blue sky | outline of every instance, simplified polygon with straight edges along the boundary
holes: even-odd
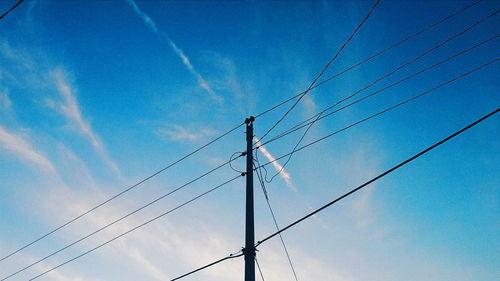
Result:
[[[2,257],[188,153],[252,116],[306,89],[370,9],[372,1],[95,1],[31,1],[22,4],[0,22],[0,252]],[[283,233],[299,280],[496,280],[500,274],[500,201],[498,116],[494,116],[448,143],[305,222]],[[285,225],[369,179],[498,107],[499,67],[497,61],[431,93],[296,153],[281,175],[266,186],[280,226]],[[244,178],[239,179],[203,198],[43,277],[39,280],[167,280],[240,249],[244,244]],[[273,137],[473,25],[482,18],[489,18],[355,96],[360,98],[498,34],[499,18],[497,1],[484,1],[418,36],[311,91],[268,137]],[[0,262],[1,279],[228,160],[231,155],[246,148],[243,127],[116,200],[6,260]],[[468,5],[473,1],[382,1],[324,75],[321,81]],[[305,144],[498,58],[499,40],[494,39],[400,84],[316,123],[304,140]],[[237,175],[227,166],[135,215],[7,280],[26,280],[121,233]],[[294,280],[278,238],[262,244],[257,254],[266,280]],[[188,280],[242,280],[243,259],[233,259],[185,279]],[[256,240],[274,232],[274,225],[256,180]],[[301,133],[295,133],[266,145],[266,152],[258,152],[262,162],[291,151]],[[258,138],[287,110],[290,103],[255,120],[255,133]],[[17,1],[1,1],[2,12]],[[240,157],[233,165],[242,170],[245,162]]]

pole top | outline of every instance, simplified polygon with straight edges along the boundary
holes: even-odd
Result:
[[[254,121],[255,121],[255,117],[254,116],[250,116],[250,117],[245,119],[245,124],[248,124]]]

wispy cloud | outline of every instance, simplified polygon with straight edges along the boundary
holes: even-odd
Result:
[[[256,96],[254,88],[254,79],[241,79],[239,74],[242,71],[238,69],[237,64],[234,60],[227,56],[221,55],[215,52],[210,52],[210,55],[206,56],[210,62],[214,65],[219,72],[216,80],[212,80],[213,85],[216,90],[223,93],[225,97],[232,97],[231,104],[233,109],[237,109],[241,114],[247,116],[256,110]]]
[[[31,70],[35,67],[35,62],[25,50],[15,49],[9,44],[5,41],[1,41],[3,42],[0,42],[0,54],[4,57],[9,60],[14,61],[21,67],[25,69]]]
[[[159,30],[155,22],[145,13],[140,9],[134,0],[126,0],[131,6],[136,14],[144,21],[144,23],[152,29],[152,31],[158,34],[162,37],[166,39],[169,45],[177,56],[179,57],[184,65],[187,69],[196,79],[199,87],[206,91],[212,100],[217,103],[220,104],[224,102],[224,100],[221,96],[217,95],[203,76],[195,69],[190,60],[185,54],[183,50],[178,47],[170,38],[165,32]]]
[[[201,221],[192,220],[190,224],[180,223],[170,218],[159,224],[155,223],[130,234],[90,255],[99,255],[107,261],[125,263],[129,270],[134,270],[155,280],[167,280],[180,272],[178,268],[180,264],[190,267],[197,267],[201,260],[211,260],[228,251],[228,243],[239,244],[229,237],[219,237],[218,227],[209,227]],[[43,198],[40,203],[40,211],[47,220],[66,220],[68,216],[75,216],[87,210],[91,206],[96,194],[83,193],[62,187],[49,187],[57,196],[63,198],[80,198],[78,203],[62,200],[60,206],[54,206],[53,201]],[[83,222],[67,229],[64,235],[71,241],[92,229],[97,229],[108,223],[111,218],[129,211],[128,202],[123,202],[102,209],[99,216],[91,216],[85,217]],[[83,248],[87,248],[87,244],[93,246],[122,233],[143,222],[144,218],[133,216],[91,239],[82,243]],[[213,280],[234,280],[230,277],[235,276],[233,271],[228,272],[208,273],[220,277]],[[205,231],[202,239],[195,232],[191,232],[193,225],[202,224]],[[214,251],[198,251],[203,246]],[[171,262],[165,264],[165,254]],[[176,249],[175,255],[166,255]]]
[[[166,138],[173,141],[198,141],[214,135],[218,132],[214,130],[209,128],[204,128],[197,130],[192,129],[188,129],[180,125],[176,125],[171,128],[161,128],[156,130],[155,132],[158,136]]]
[[[102,142],[95,132],[93,130],[90,124],[84,118],[80,107],[76,98],[76,91],[68,81],[65,73],[61,70],[57,70],[52,72],[51,76],[57,88],[58,92],[62,99],[60,102],[48,99],[46,105],[62,114],[72,124],[74,128],[88,140],[102,159],[117,175],[121,176],[121,172],[116,163],[112,160]]]
[[[271,163],[271,164],[278,173],[279,171],[279,176],[286,184],[290,189],[296,192],[297,190],[295,186],[292,181],[292,177],[276,159],[267,149],[260,141],[257,137],[253,137],[256,143],[259,147],[259,149],[262,153]]]
[[[57,174],[54,166],[50,160],[40,152],[34,148],[34,147],[25,137],[10,131],[0,125],[0,147],[11,153],[29,165],[33,165],[40,168],[45,172],[49,172],[53,175]]]

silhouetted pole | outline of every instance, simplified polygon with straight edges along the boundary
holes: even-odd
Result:
[[[246,140],[247,144],[246,157],[246,165],[247,163],[246,172],[246,220],[245,243],[244,253],[245,267],[245,281],[255,281],[255,248],[254,225],[254,204],[253,181],[253,121],[256,119],[252,116],[245,120],[246,128]]]

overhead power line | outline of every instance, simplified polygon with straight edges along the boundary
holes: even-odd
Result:
[[[448,141],[469,129],[499,112],[498,107],[497,109],[474,122],[459,130],[447,137],[423,150],[384,172],[339,197],[317,209],[313,211],[276,232],[257,242],[256,247],[257,247],[268,240],[298,224],[299,223],[311,217],[336,203],[360,190],[383,177],[391,173],[414,160],[425,154]]]
[[[358,121],[331,133],[296,149],[293,153],[297,152],[315,144],[333,136],[339,133],[349,129],[385,113],[403,105],[417,99],[434,91],[442,87],[460,79],[483,68],[488,66],[500,60],[497,58],[489,62],[469,71],[447,81],[426,91],[412,97],[394,105]],[[289,152],[268,162],[264,164],[260,165],[260,167],[264,167],[287,156],[293,152]]]
[[[337,202],[347,197],[360,190],[383,177],[391,173],[414,160],[436,148],[459,135],[475,126],[480,123],[491,117],[500,111],[498,108],[492,112],[482,117],[476,121],[455,132],[447,137],[434,144],[430,146],[418,153],[410,157],[368,181],[339,197],[297,220],[283,228],[275,232],[261,240],[256,243],[255,247],[259,246],[270,239],[278,235],[294,226],[303,221],[309,218],[331,206]],[[195,270],[176,278],[170,281],[178,280],[186,276],[206,268],[217,263],[221,262],[226,259],[222,259]]]
[[[301,100],[312,88],[316,83],[323,75],[329,67],[340,54],[342,51],[352,39],[357,32],[370,16],[377,6],[381,0],[376,0],[372,7],[368,13],[358,25],[348,38],[339,49],[337,52],[330,60],[319,74],[312,82],[305,92],[303,92],[295,102],[282,116],[279,120],[272,125],[260,139],[262,140],[292,111]]]
[[[231,254],[228,256],[215,261],[187,273],[173,279],[170,280],[173,281],[178,280],[180,279],[197,272],[209,267],[213,266],[221,262],[231,259],[239,257],[244,255],[244,253],[239,253],[240,252],[239,250],[238,254]]]
[[[360,65],[365,63],[378,56],[386,52],[419,35],[456,16],[463,12],[484,1],[485,0],[479,0],[461,9],[438,21],[428,26],[405,38],[382,50],[355,64],[336,74],[330,77],[315,85],[311,90],[322,85],[343,74],[355,68]]]
[[[318,114],[313,122],[310,122],[308,126],[302,135],[296,143],[294,147],[292,152],[281,166],[280,170],[273,175],[270,180],[265,181],[270,182],[283,171],[293,156],[293,152],[300,144],[314,124],[320,119],[324,112],[352,98],[361,92],[372,87],[384,79],[391,76],[405,67],[409,65],[422,58],[433,51],[437,50],[451,41],[456,38],[464,34],[469,31],[476,26],[480,24],[486,20],[494,16],[498,13],[498,9],[496,11],[482,18],[460,32],[448,38],[444,41],[433,47],[425,51],[421,54],[401,65],[397,67],[388,73],[376,79],[371,83],[357,91],[349,96],[342,99]]]
[[[146,225],[161,218],[166,215],[171,213],[176,210],[183,207],[188,204],[212,192],[229,183],[234,181],[243,175],[238,175],[212,188],[181,204],[176,207],[153,218],[145,222],[140,224],[129,230],[121,234],[116,236],[109,240],[83,253],[64,262],[41,273],[28,280],[34,280],[48,273],[69,263],[90,253],[118,239]],[[8,278],[9,277],[2,279],[2,281]]]
[[[261,168],[256,168],[261,165],[260,164],[258,159],[257,152],[255,158],[257,165],[256,167],[254,163],[255,170],[265,198],[267,203],[268,208],[272,217],[275,226],[278,232],[280,228],[277,222],[277,220],[269,200],[267,191],[265,186],[264,177],[262,173]],[[287,247],[281,234],[280,235],[280,239],[289,264],[293,275],[295,280],[295,281],[299,281],[294,267],[289,254]]]
[[[261,277],[262,281],[265,281],[260,265],[256,257],[255,256],[255,261],[259,272]]]
[[[419,153],[411,157],[364,184],[358,187],[352,191],[340,197],[296,221],[292,223],[261,240],[256,245],[256,247],[302,221],[325,209],[340,200],[368,185],[408,163],[455,137],[497,113],[498,113],[499,109],[497,109],[465,127]],[[342,131],[346,130],[371,118],[417,98],[437,89],[447,84],[457,80],[465,76],[497,61],[499,59],[496,59],[486,64],[463,74],[455,78],[435,87],[412,98],[396,105],[383,111],[366,118],[316,140],[301,147],[296,151],[299,151],[322,141]],[[289,155],[289,152],[273,160],[259,166],[255,168],[255,170],[264,167]],[[188,274],[185,274],[172,280],[176,280],[201,270],[210,266],[205,266],[192,271]],[[223,261],[224,260],[220,260],[216,263]]]
[[[8,279],[12,277],[57,254],[97,234],[106,229],[127,218],[152,205],[178,191],[188,186],[210,174],[229,164],[233,161],[242,156],[240,155],[227,161],[191,180],[186,183],[159,197],[138,208],[115,220],[105,225],[77,240],[63,247],[28,265],[24,267],[4,278],[0,280],[1,281]],[[239,173],[242,175],[244,173]]]
[[[482,45],[497,39],[500,35],[495,35],[469,48],[463,50],[449,57],[423,69],[403,78],[376,91],[346,105],[324,115],[323,115],[316,119],[315,118],[321,114],[333,108],[336,104],[330,106],[324,109],[320,112],[316,114],[312,117],[296,125],[280,134],[257,146],[256,149],[263,145],[266,145],[274,141],[303,128],[311,124],[319,121],[347,108],[348,108],[364,100],[374,96],[387,90],[403,82],[408,80],[429,70],[450,60],[468,52]]]
[[[23,0],[21,0],[19,1],[8,10],[0,16],[0,20],[1,20],[8,14],[17,7],[23,2],[25,1]]]
[[[423,28],[409,36],[389,46],[384,49],[379,51],[372,55],[359,62],[324,80],[313,86],[311,89],[312,90],[328,82],[337,77],[346,73],[355,68],[396,47],[431,29],[446,21],[451,19],[456,16],[462,13],[478,4],[485,0],[478,0],[461,9],[456,11],[449,15]],[[305,90],[273,106],[259,114],[254,117],[256,118],[260,117],[282,106],[299,97],[305,93]]]
[[[8,258],[30,246],[56,232],[74,222],[103,206],[126,193],[139,186],[186,159],[219,140],[238,129],[245,124],[241,123],[210,141],[191,152],[187,154],[150,175],[129,187],[107,199],[84,212],[63,224],[55,228],[47,233],[32,241],[12,252],[0,259],[0,262]]]
[[[245,123],[241,123],[196,149],[147,177],[133,185],[107,199],[84,212],[63,224],[46,233],[8,254],[0,258],[0,262],[12,256],[34,244],[58,231],[92,212],[144,183],[145,182],[174,166],[205,148],[229,134],[241,127]],[[359,62],[313,86],[310,90],[314,89],[349,71],[374,58],[407,41],[436,26],[456,16],[483,1],[484,0],[479,0],[457,11],[442,19],[437,21],[430,25],[388,47]],[[265,115],[301,96],[306,92],[301,92],[271,107],[256,115],[256,118]],[[1,16],[3,17],[14,8],[25,0],[20,1],[6,13]]]

